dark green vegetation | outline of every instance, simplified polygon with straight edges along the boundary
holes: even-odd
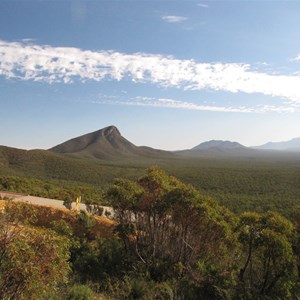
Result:
[[[290,158],[269,159],[265,158],[234,160],[236,159],[214,159],[192,160],[179,163],[175,166],[166,167],[167,170],[185,182],[192,184],[204,194],[212,197],[233,211],[239,213],[247,210],[261,212],[265,212],[269,210],[274,210],[288,217],[292,217],[294,211],[299,207],[300,201],[300,160],[296,157]]]
[[[209,197],[204,195],[192,186],[185,184],[156,167],[152,167],[138,180],[116,179],[104,195],[108,203],[115,208],[115,221],[113,232],[109,236],[102,231],[95,230],[97,220],[83,212],[77,215],[76,222],[82,230],[76,232],[68,219],[47,223],[47,228],[40,228],[39,217],[28,204],[16,203],[9,203],[0,215],[0,240],[2,252],[0,254],[0,271],[1,299],[63,299],[100,299],[132,299],[172,299],[177,300],[210,299],[298,299],[300,295],[299,279],[300,261],[299,241],[300,233],[300,215],[295,215],[293,223],[275,212],[258,213],[250,212],[235,214]]]
[[[74,198],[79,192],[84,202],[95,201],[101,201],[101,194],[115,178],[119,177],[131,179],[137,178],[143,174],[144,169],[154,164],[160,166],[184,182],[192,184],[204,194],[213,197],[220,203],[236,212],[251,210],[263,212],[269,209],[277,211],[286,216],[291,216],[294,210],[299,206],[300,192],[300,158],[294,155],[253,158],[214,158],[208,157],[188,158],[184,157],[158,158],[141,157],[137,158],[127,157],[104,160],[92,158],[76,158],[67,154],[60,154],[39,150],[28,151],[4,147],[0,147],[0,190],[8,190],[64,200],[69,197]]]
[[[147,299],[295,299],[299,296],[298,241],[298,227],[277,213],[271,212],[262,214],[246,212],[238,216],[218,204],[212,198],[204,196],[191,186],[184,184],[174,177],[168,175],[158,168],[150,168],[146,174],[135,182],[123,179],[116,180],[107,195],[116,211],[116,217],[119,222],[116,231],[123,244],[125,256],[136,268],[133,276],[139,284],[137,290],[140,298]],[[153,293],[158,284],[164,286],[163,295]],[[126,274],[131,274],[129,269]]]
[[[116,127],[112,126],[78,137],[61,144],[49,150],[23,150],[0,146],[0,189],[65,200],[74,199],[80,193],[84,202],[103,202],[102,195],[115,178],[135,179],[142,175],[145,169],[152,165],[158,165],[184,182],[192,184],[205,195],[212,197],[221,204],[236,212],[250,211],[265,212],[269,210],[274,210],[290,218],[299,207],[300,191],[300,154],[295,152],[281,152],[250,149],[236,143],[215,141],[202,144],[200,148],[173,153],[154,149],[147,147],[137,147],[122,136]]]
[[[62,200],[68,202],[74,202],[78,195],[81,195],[84,202],[88,204],[97,203],[103,203],[103,198],[102,196],[103,192],[101,188],[94,185],[77,182],[62,180],[57,180],[53,179],[49,180],[43,180],[31,178],[18,177],[14,176],[0,176],[0,190],[4,191],[15,192],[21,193],[26,195],[28,194],[37,196],[42,197]]]

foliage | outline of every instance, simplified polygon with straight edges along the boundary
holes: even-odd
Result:
[[[20,223],[18,219],[12,219],[12,213],[4,211],[0,217],[0,242],[1,246],[0,263],[0,299],[42,299],[49,292],[67,282],[70,269],[68,261],[69,259],[69,249],[70,245],[69,240],[61,236],[50,230],[40,228],[36,228]]]
[[[198,286],[210,284],[223,285],[228,279],[228,274],[234,271],[234,254],[237,249],[236,238],[231,226],[236,222],[233,215],[225,209],[220,207],[209,198],[201,196],[193,187],[184,184],[173,177],[168,175],[157,167],[148,169],[147,175],[140,178],[137,183],[121,180],[116,181],[107,194],[115,210],[119,223],[117,230],[124,243],[126,253],[138,260],[144,265],[152,280],[159,281],[164,281],[176,276],[187,276]]]
[[[57,199],[63,200],[67,208],[70,208],[71,202],[75,201],[77,196],[81,194],[83,202],[88,203],[98,204],[103,201],[102,196],[102,189],[93,185],[89,184],[75,182],[63,180],[42,180],[34,178],[26,178],[14,176],[0,176],[0,190],[7,191],[29,194],[35,196]]]
[[[258,200],[270,197],[270,191],[276,192],[282,187],[279,178],[287,185],[286,181],[293,172],[284,177],[276,167],[272,170],[261,169],[255,179],[254,170],[239,169],[237,161],[236,166],[227,172],[225,167],[216,166],[214,171],[208,168],[197,171],[200,177],[201,191],[168,174],[158,167],[152,167],[142,176],[135,180],[124,178],[116,179],[105,194],[99,193],[99,199],[113,206],[117,225],[106,226],[105,231],[97,229],[101,218],[93,217],[88,213],[81,212],[69,218],[56,212],[55,217],[45,210],[41,212],[31,205],[9,203],[1,217],[0,283],[3,287],[1,298],[16,297],[13,299],[60,299],[54,296],[59,295],[65,299],[91,299],[101,294],[113,299],[180,299],[184,300],[201,299],[298,299],[300,295],[300,212],[295,210],[289,220],[278,213],[269,210],[276,201],[271,202],[266,206]],[[236,212],[245,208],[241,203],[256,207],[257,212],[245,210],[241,215],[233,213],[211,198],[209,194],[221,195],[222,202],[228,195],[242,198],[232,206]],[[97,210],[98,202],[88,202],[91,210]],[[258,199],[255,203],[247,203],[247,199],[254,199],[254,195]],[[10,177],[7,183],[17,183],[19,179],[15,180]],[[66,287],[68,273],[72,284]],[[259,197],[254,194],[258,191],[263,194]],[[51,183],[46,189],[52,190]],[[235,178],[232,174],[238,174],[239,178]],[[5,285],[9,278],[10,285]],[[294,186],[298,186],[295,178]],[[39,227],[45,226],[53,230]],[[270,179],[275,173],[275,179]],[[42,291],[37,296],[37,290]],[[6,274],[15,274],[10,277]],[[114,232],[110,231],[113,226]]]
[[[276,213],[270,212],[262,215],[255,213],[242,213],[240,220],[240,239],[241,243],[244,248],[243,254],[242,265],[239,275],[239,284],[241,289],[237,290],[247,298],[251,299],[261,297],[268,297],[272,298],[276,297],[288,299],[293,283],[296,278],[293,249],[293,234],[294,228],[292,223]]]
[[[132,289],[143,298],[148,293],[146,288],[152,282],[163,282],[174,281],[170,290],[175,297],[182,299],[236,299],[273,298],[277,297],[289,299],[295,294],[297,283],[296,261],[295,240],[295,226],[289,221],[277,213],[269,212],[262,214],[246,212],[239,218],[217,203],[210,198],[202,195],[191,186],[183,183],[156,167],[152,167],[136,182],[122,179],[116,180],[108,191],[107,196],[115,210],[119,223],[116,229],[124,244],[124,248],[128,256],[135,264],[143,278],[149,278],[149,284],[144,287],[144,281],[133,281]]]
[[[94,293],[92,289],[86,285],[82,285],[76,284],[70,288],[67,298],[69,300],[90,300],[94,299]]]
[[[80,278],[81,280],[86,281],[90,280],[96,282],[106,280],[109,278],[120,278],[125,275],[130,268],[129,261],[125,254],[121,241],[115,238],[103,239],[105,238],[97,238],[94,242],[82,241],[81,240],[80,247],[73,250],[72,257],[72,261],[73,269]]]

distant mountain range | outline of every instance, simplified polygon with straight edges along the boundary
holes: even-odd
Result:
[[[213,140],[202,143],[190,149],[178,151],[167,151],[155,149],[144,146],[136,146],[121,135],[120,131],[114,126],[110,126],[69,140],[47,150],[29,150],[29,151],[2,146],[0,146],[0,165],[3,169],[16,169],[22,172],[32,169],[37,173],[47,173],[49,169],[54,170],[53,163],[62,168],[71,169],[67,166],[74,166],[74,158],[77,163],[95,162],[102,161],[137,162],[154,163],[159,160],[170,159],[181,159],[185,157],[203,158],[207,157],[212,158],[223,157],[236,158],[246,158],[267,157],[277,155],[282,156],[293,151],[296,155],[300,154],[300,138],[296,138],[286,142],[276,143],[269,143],[256,147],[247,147],[236,142],[217,140]]]
[[[243,156],[241,157],[252,155],[259,151],[244,146],[236,142],[216,140],[214,140],[202,143],[190,149],[182,151],[177,151],[173,152],[155,149],[148,147],[135,145],[122,136],[119,130],[114,126],[110,126],[100,130],[77,137],[67,141],[48,150],[57,153],[66,154],[74,156],[88,157],[92,157],[100,159],[127,158],[129,157],[134,158],[143,157],[141,158],[152,157],[160,158],[163,157],[171,157],[175,155],[196,157],[199,156]]]
[[[288,141],[280,142],[269,142],[260,146],[252,147],[256,149],[268,150],[272,150],[291,151],[300,151],[300,138],[295,138],[293,139]]]
[[[36,178],[50,178],[89,182],[98,184],[119,176],[130,176],[130,172],[138,173],[145,168],[151,165],[156,164],[167,166],[173,166],[189,164],[195,165],[201,159],[228,159],[233,160],[274,159],[289,158],[293,157],[300,158],[300,139],[294,139],[288,142],[276,143],[269,143],[256,148],[252,148],[246,147],[236,142],[215,140],[202,143],[190,149],[179,151],[167,151],[155,149],[144,146],[136,146],[121,135],[120,131],[114,126],[111,126],[71,139],[47,150],[25,150],[13,148],[5,146],[0,146],[0,174],[7,175],[28,176]],[[285,150],[283,151],[273,151],[275,150]]]
[[[117,127],[113,126],[109,126],[104,128],[69,140],[53,147],[47,150],[29,150],[32,151],[44,151],[54,153],[67,155],[69,157],[78,157],[102,159],[110,159],[115,158],[130,157],[134,158],[139,157],[150,157],[150,158],[175,156],[179,154],[181,156],[188,155],[195,155],[199,154],[203,155],[208,154],[209,156],[221,154],[223,156],[226,154],[231,155],[257,155],[260,151],[258,150],[276,150],[300,152],[300,138],[295,138],[289,141],[281,142],[269,142],[261,146],[247,147],[237,142],[220,140],[212,140],[201,143],[191,149],[176,151],[170,151],[160,150],[145,146],[137,146],[132,143],[122,136]]]

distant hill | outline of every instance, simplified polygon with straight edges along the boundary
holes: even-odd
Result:
[[[220,140],[212,140],[210,141],[204,142],[192,148],[191,150],[204,150],[212,148],[227,149],[245,149],[246,147],[242,145],[237,142],[226,141]]]
[[[8,147],[4,146],[0,146],[0,176],[8,175],[35,178],[65,180],[93,184],[100,187],[104,187],[107,183],[112,182],[114,178],[119,177],[134,178],[143,174],[144,169],[151,165],[159,163],[160,159],[151,157],[145,158],[136,156],[131,159],[126,159],[123,157],[117,160],[112,158],[110,159],[98,159],[92,156],[86,158],[85,156],[64,154],[45,150],[26,150]]]
[[[48,151],[59,153],[68,154],[79,154],[85,156],[92,156],[96,158],[104,159],[116,157],[134,157],[138,156],[149,157],[158,157],[166,155],[172,155],[172,153],[167,151],[159,150],[148,147],[138,146],[135,145],[123,137],[118,129],[114,126],[110,126],[100,130],[77,137],[67,141],[52,148]]]
[[[24,150],[10,147],[0,146],[0,175],[8,175],[25,176],[39,178],[43,178],[62,179],[78,181],[95,182],[100,182],[104,172],[97,164],[89,162],[83,159],[81,160],[57,153],[45,150]]]
[[[300,153],[300,138],[298,137],[299,138],[295,138],[288,141],[278,142],[269,142],[260,146],[252,147],[256,149],[267,150],[272,150],[291,151],[299,151]]]
[[[226,141],[220,140],[213,140],[204,142],[196,146],[191,149],[180,151],[175,152],[181,156],[194,157],[207,157],[214,158],[221,157],[219,158],[226,157],[254,157],[259,154],[259,151],[244,146],[237,142]]]

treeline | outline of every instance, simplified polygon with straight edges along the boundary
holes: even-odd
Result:
[[[241,213],[247,210],[262,212],[273,210],[289,218],[293,217],[293,210],[299,209],[300,205],[299,201],[300,197],[300,183],[299,160],[292,161],[277,160],[263,161],[249,161],[245,160],[237,161],[236,160],[209,160],[208,161],[196,160],[184,163],[177,162],[177,164],[165,166],[169,173],[173,174],[182,181],[193,185],[203,194],[213,197],[222,205],[237,213]]]
[[[58,252],[59,258],[40,260],[45,263],[41,276],[53,276],[54,280],[44,294],[35,293],[33,299],[92,299],[96,295],[100,295],[105,299],[172,299],[176,300],[211,299],[298,299],[300,295],[300,215],[295,214],[293,222],[273,211],[261,213],[247,212],[237,215],[220,205],[210,197],[204,196],[191,185],[185,184],[156,167],[151,167],[139,180],[116,179],[103,196],[114,209],[116,222],[114,233],[109,237],[95,234],[95,220],[85,213],[78,214],[78,221],[85,229],[84,234],[77,235],[66,221],[53,223],[49,229],[36,229],[54,241],[49,247],[62,247],[64,253]],[[26,241],[27,236],[23,234],[26,238],[23,246],[16,237],[14,247],[6,247],[5,263],[0,262],[0,285],[7,271],[3,266],[14,266],[22,252],[30,251],[33,263],[39,261],[33,257],[39,253],[34,242]],[[9,226],[3,226],[10,220],[25,215],[16,213],[1,213],[2,228],[11,228],[12,224],[17,224],[16,220],[12,221]],[[25,261],[20,259],[21,273],[28,272],[26,276],[35,279]],[[21,295],[13,299],[31,299],[24,297],[30,292],[26,286]],[[51,270],[54,259],[60,268]],[[8,236],[1,231],[0,243]],[[33,220],[27,220],[27,228],[35,224]],[[34,290],[42,289],[43,278]],[[18,279],[12,282],[22,282],[22,276]],[[44,252],[53,251],[45,247]],[[12,274],[17,274],[15,267]],[[1,298],[6,299],[4,293]],[[61,273],[56,273],[61,268]],[[15,252],[10,250],[16,248]]]

